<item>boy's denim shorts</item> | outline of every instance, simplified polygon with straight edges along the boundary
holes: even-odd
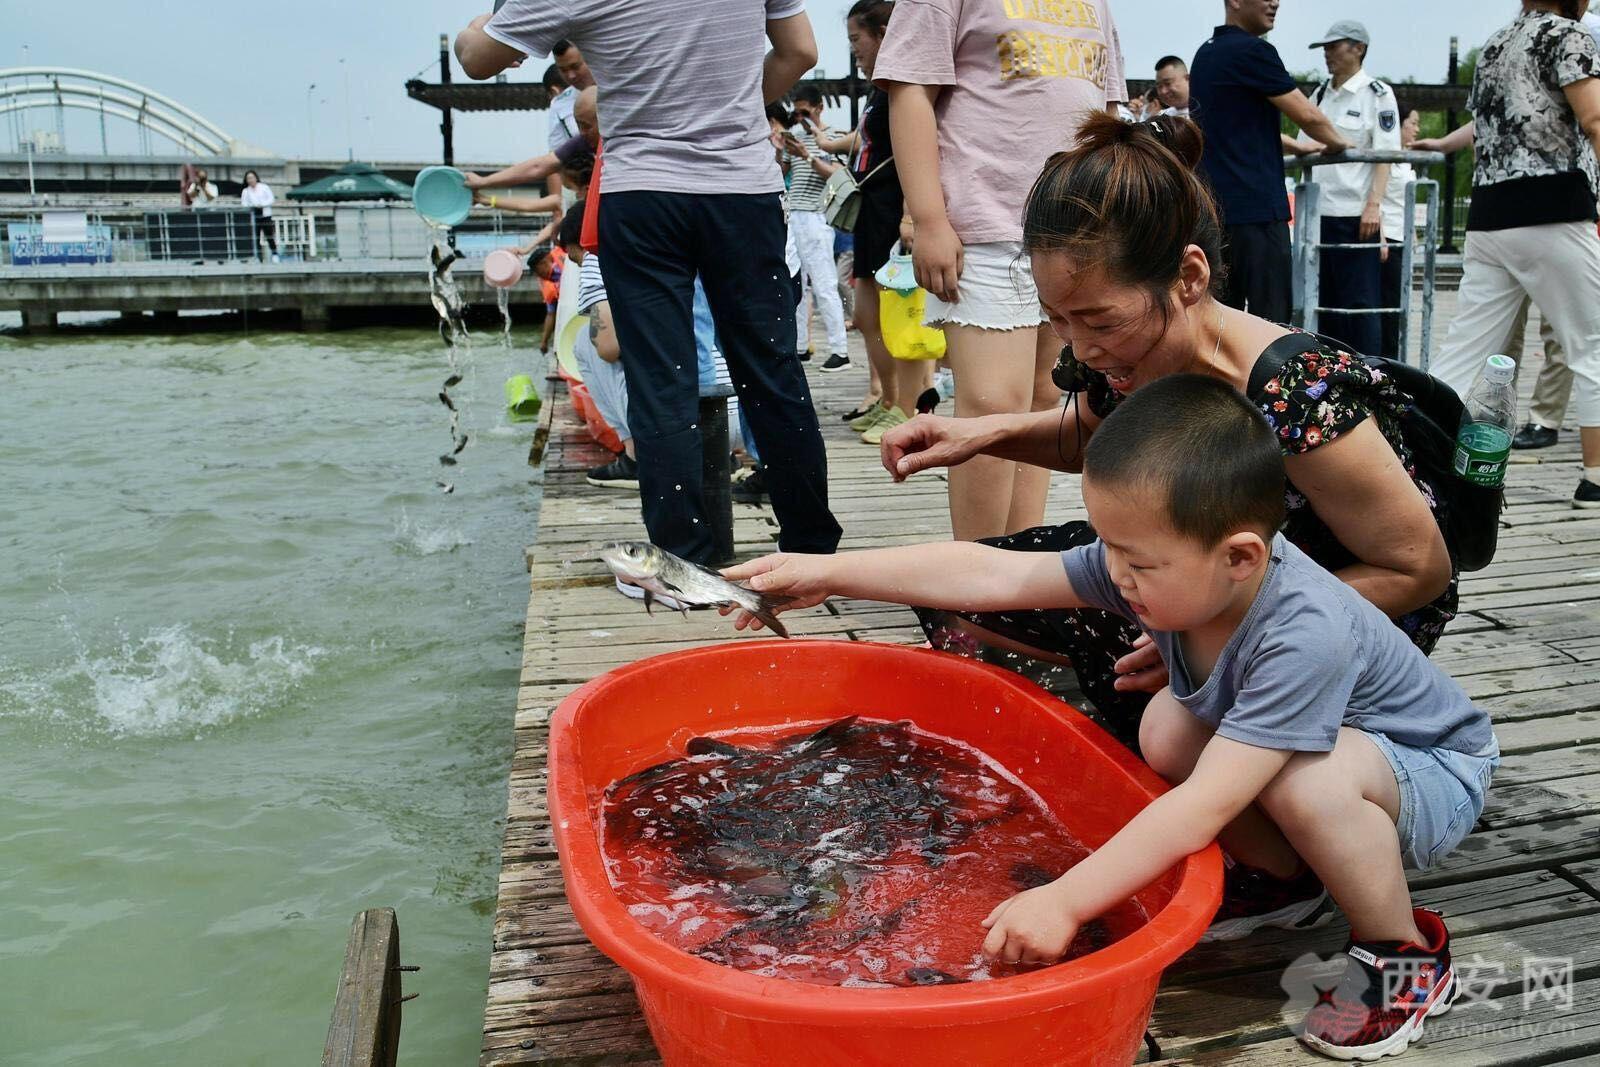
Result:
[[[1482,813],[1490,780],[1500,761],[1499,743],[1493,739],[1485,750],[1472,754],[1441,748],[1418,748],[1397,743],[1379,734],[1364,732],[1386,757],[1396,776],[1400,799],[1397,831],[1405,868],[1425,870],[1445,858],[1471,831]]]

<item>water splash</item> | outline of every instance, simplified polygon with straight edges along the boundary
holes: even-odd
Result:
[[[124,637],[121,646],[108,654],[95,655],[80,647],[72,663],[46,672],[0,667],[0,715],[41,717],[114,737],[143,737],[184,735],[267,712],[280,705],[314,671],[316,661],[328,653],[321,647],[298,644],[279,634],[238,647],[232,635],[219,640],[195,635],[183,624],[153,629],[137,640]]]
[[[459,527],[445,522],[432,527],[419,520],[413,520],[406,509],[402,508],[401,515],[394,525],[394,541],[401,550],[409,554],[428,556],[452,551],[460,547],[471,545],[474,541]]]

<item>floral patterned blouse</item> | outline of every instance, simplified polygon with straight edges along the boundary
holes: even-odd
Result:
[[[1350,353],[1324,343],[1316,350],[1290,357],[1278,375],[1267,383],[1260,409],[1278,435],[1284,456],[1301,455],[1334,440],[1372,417],[1437,519],[1443,525],[1443,506],[1432,486],[1418,470],[1401,430],[1401,416],[1408,401],[1388,377]],[[1358,563],[1358,558],[1339,541],[1291,481],[1287,484],[1285,537],[1330,572]],[[1453,564],[1449,587],[1433,602],[1393,621],[1425,652],[1430,652],[1457,610],[1459,573]],[[1080,366],[1088,407],[1098,416],[1104,418],[1123,399],[1099,372]]]

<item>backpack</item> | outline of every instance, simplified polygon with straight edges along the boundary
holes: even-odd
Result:
[[[1431,484],[1442,505],[1441,530],[1453,560],[1462,572],[1485,568],[1495,556],[1504,489],[1474,485],[1456,474],[1453,464],[1457,434],[1464,412],[1464,402],[1448,384],[1420,369],[1397,360],[1351,352],[1373,369],[1382,372],[1408,402],[1401,417],[1401,431],[1419,472]],[[1257,360],[1251,372],[1246,395],[1258,407],[1266,400],[1265,387],[1292,357],[1320,349],[1325,342],[1344,351],[1350,350],[1312,334],[1294,332],[1272,343]]]

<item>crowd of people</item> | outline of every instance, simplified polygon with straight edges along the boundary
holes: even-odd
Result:
[[[816,88],[796,83],[818,56],[802,0],[511,0],[459,34],[456,55],[473,78],[551,54],[571,120],[551,112],[551,152],[471,183],[494,205],[510,203],[489,190],[562,176],[538,202],[564,213],[556,230],[591,324],[581,357],[608,394],[652,542],[693,562],[718,562],[703,501],[696,393],[724,365],[780,527],[779,552],[728,572],[801,608],[839,594],[912,604],[936,649],[1001,648],[1072,667],[1099,721],[1178,787],[1072,873],[1000,904],[986,923],[985,951],[1009,961],[1053,961],[1082,924],[1214,837],[1231,857],[1213,938],[1320,924],[1337,904],[1353,926],[1346,978],[1303,1022],[1306,1044],[1342,1059],[1400,1052],[1458,992],[1443,918],[1411,904],[1403,872],[1441,861],[1476,823],[1499,753],[1487,716],[1427,658],[1456,613],[1463,522],[1444,479],[1407,434],[1412,395],[1364,356],[1397,356],[1401,246],[1409,239],[1403,163],[1318,162],[1323,335],[1293,330],[1286,154],[1478,148],[1459,307],[1433,373],[1463,395],[1488,356],[1520,340],[1529,303],[1538,308],[1560,376],[1518,443],[1533,448],[1558,431],[1569,381],[1585,465],[1572,503],[1600,507],[1600,266],[1593,151],[1600,143],[1600,47],[1580,22],[1587,0],[1506,0],[1510,24],[1486,43],[1471,94],[1473,122],[1437,141],[1417,141],[1417,111],[1365,68],[1373,37],[1362,23],[1338,21],[1317,39],[1329,76],[1307,96],[1269,42],[1280,0],[1218,0],[1224,19],[1191,57],[1163,56],[1151,95],[1130,101],[1111,0],[978,4],[956,0],[858,0],[846,18],[853,52],[873,85],[854,130],[829,130]],[[854,245],[854,326],[864,335],[871,389],[854,422],[895,480],[946,468],[953,543],[833,556],[842,533],[829,508],[826,454],[806,377],[808,291],[821,325],[818,371],[849,371],[845,308],[836,291],[833,224],[848,217]],[[913,413],[940,400],[930,362],[894,359],[879,322],[880,275],[906,253],[954,383],[954,415]],[[1044,524],[1051,471],[1081,472],[1089,522]],[[1412,981],[1398,991],[1380,973],[1392,963]]]

